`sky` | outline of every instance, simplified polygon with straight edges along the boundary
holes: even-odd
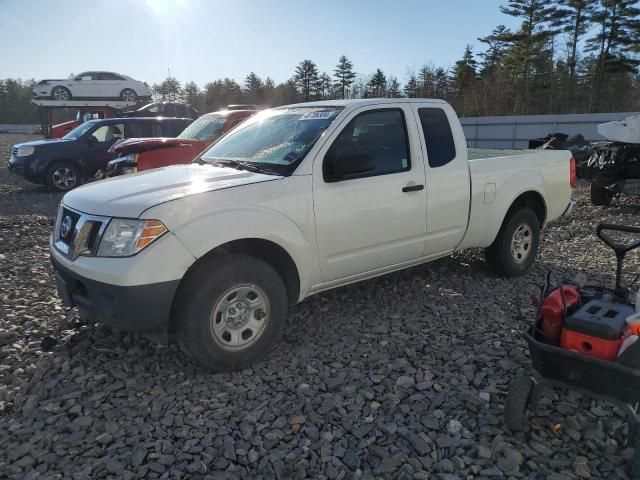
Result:
[[[345,54],[354,64],[356,72],[367,75],[379,68],[403,81],[409,68],[416,68],[426,63],[450,68],[460,58],[467,43],[477,52],[482,48],[476,37],[487,36],[496,25],[517,26],[517,20],[500,13],[499,7],[505,0],[110,0],[0,0],[0,78],[62,78],[88,70],[116,71],[153,84],[165,78],[168,72],[183,83],[192,80],[201,86],[218,78],[229,77],[241,82],[250,71],[279,82],[290,78],[298,61],[312,59],[321,71],[331,74],[340,55]]]

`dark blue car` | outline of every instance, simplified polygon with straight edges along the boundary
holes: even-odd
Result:
[[[67,191],[79,185],[86,179],[91,177],[99,170],[104,168],[114,156],[107,151],[117,140],[129,138],[164,137],[175,137],[191,123],[192,119],[176,118],[152,117],[154,118],[117,118],[87,121],[70,132],[59,140],[41,140],[14,145],[9,163],[10,171],[34,183],[45,185],[56,191]]]

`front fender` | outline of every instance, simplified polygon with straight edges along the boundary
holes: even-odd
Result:
[[[183,216],[170,215],[166,217],[157,210],[162,209],[162,205],[146,211],[143,218],[162,218],[169,230],[174,233],[197,260],[218,247],[235,240],[252,239],[262,239],[275,243],[287,252],[297,267],[300,280],[300,298],[303,298],[314,280],[312,271],[317,270],[308,266],[317,264],[317,258],[314,253],[314,248],[309,238],[312,238],[290,219],[281,213],[261,206],[229,207],[198,215],[183,211]]]

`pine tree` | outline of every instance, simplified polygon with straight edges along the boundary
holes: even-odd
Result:
[[[293,79],[303,100],[308,101],[311,99],[317,84],[318,78],[318,70],[316,64],[310,60],[303,60],[297,65]]]
[[[595,71],[590,102],[590,111],[597,111],[602,103],[605,76],[618,75],[635,71],[639,63],[637,57],[639,37],[639,22],[640,10],[636,0],[600,0],[599,4],[593,14],[592,19],[594,23],[598,24],[598,32],[594,37],[587,39],[587,51],[596,53],[597,61],[594,66]]]
[[[331,79],[329,75],[324,71],[318,78],[315,88],[314,96],[318,99],[326,99],[331,97]]]
[[[479,41],[487,45],[487,49],[479,55],[482,59],[481,71],[481,75],[485,75],[492,72],[497,68],[498,68],[501,61],[512,41],[513,34],[505,25],[498,25],[488,37],[478,38]]]
[[[403,90],[405,95],[410,98],[419,98],[419,88],[418,81],[415,74],[411,71],[408,76],[407,82],[406,82]]]
[[[390,76],[387,83],[388,84],[386,93],[387,97],[392,98],[398,98],[402,97],[402,94],[399,82],[395,76]]]
[[[508,0],[507,5],[500,7],[501,12],[523,20],[519,31],[514,34],[511,39],[513,43],[510,53],[511,66],[520,78],[520,85],[517,90],[519,94],[514,105],[514,113],[528,113],[529,107],[529,82],[532,64],[540,54],[543,44],[556,31],[551,28],[551,24],[557,19],[557,9],[551,0]]]
[[[353,64],[345,55],[341,55],[334,71],[334,78],[336,79],[334,84],[336,89],[340,94],[340,98],[344,99],[347,98],[349,88],[352,84],[356,76],[353,70]]]
[[[559,5],[558,10],[558,23],[564,33],[568,35],[569,39],[568,43],[569,51],[567,61],[569,77],[568,84],[570,89],[575,88],[575,78],[578,55],[578,48],[580,39],[587,31],[591,23],[591,20],[594,13],[597,0],[557,0]]]
[[[378,68],[371,78],[367,83],[365,96],[368,98],[381,98],[386,96],[387,88],[387,80],[385,75],[383,71]]]
[[[151,89],[153,95],[161,101],[175,101],[182,94],[182,90],[180,82],[176,78],[172,77],[168,77],[159,84],[154,84]]]
[[[200,90],[197,84],[192,81],[190,81],[185,84],[184,89],[184,99],[186,103],[190,104],[198,109],[199,104],[200,94]]]
[[[264,100],[264,84],[260,77],[253,72],[250,72],[245,79],[245,90],[247,97],[247,102],[255,104],[262,104]]]

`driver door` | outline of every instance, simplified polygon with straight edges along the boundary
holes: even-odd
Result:
[[[99,81],[95,72],[88,72],[74,78],[72,96],[75,98],[95,98],[101,96]]]
[[[315,158],[313,170],[314,209],[319,260],[324,284],[343,280],[414,260],[423,256],[426,242],[426,208],[425,171],[415,124],[406,121],[412,119],[411,109],[405,103],[392,106],[366,107],[353,112],[341,125],[341,130],[334,132]]]

